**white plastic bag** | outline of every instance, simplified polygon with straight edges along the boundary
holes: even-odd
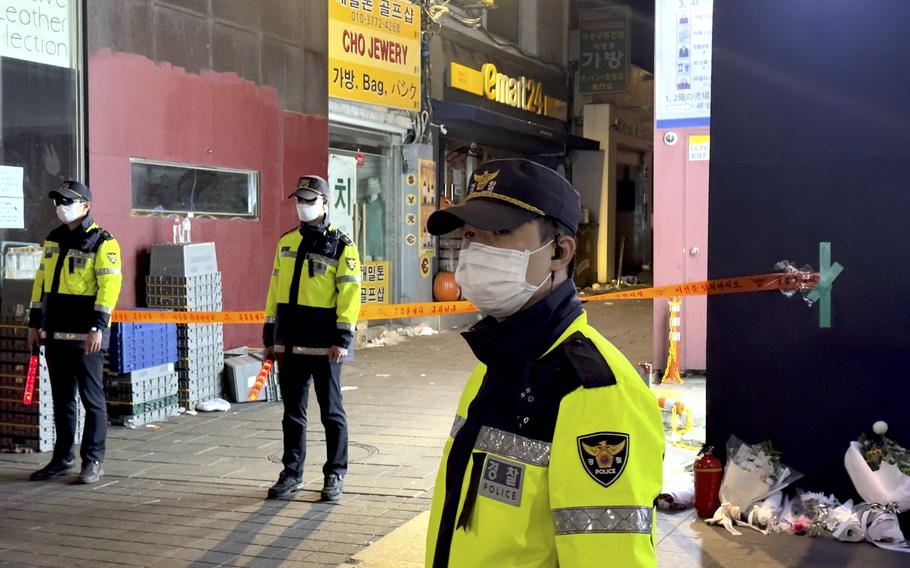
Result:
[[[198,411],[208,412],[213,411],[226,411],[230,409],[230,403],[224,399],[218,398],[208,400],[198,403],[196,407]]]

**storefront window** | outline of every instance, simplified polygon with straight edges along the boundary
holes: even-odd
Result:
[[[131,163],[132,213],[142,215],[193,213],[197,215],[218,218],[240,218],[259,219],[259,206],[258,173],[253,171],[183,165],[133,159]]]
[[[0,116],[0,241],[40,242],[48,227],[57,223],[53,208],[48,206],[46,193],[68,178],[83,178],[82,108],[80,19],[81,9],[79,0],[58,0],[38,3],[33,0],[6,0],[0,19]]]
[[[342,159],[335,162],[342,164],[349,163],[353,172],[351,193],[353,205],[353,226],[352,237],[357,244],[363,261],[389,261],[392,247],[391,236],[387,230],[391,223],[388,201],[391,195],[393,179],[391,168],[390,147],[382,144],[383,140],[366,136],[344,129],[333,127],[331,140],[330,159],[330,176],[337,177],[331,166],[333,156]],[[330,185],[336,187],[336,179],[330,179]],[[332,201],[337,203],[337,195]]]

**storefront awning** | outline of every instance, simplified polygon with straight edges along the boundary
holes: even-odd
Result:
[[[572,135],[563,131],[498,113],[482,108],[466,104],[436,100],[432,100],[433,112],[433,123],[444,126],[448,136],[485,145],[488,145],[523,154],[539,154],[578,150],[600,150],[600,142]]]

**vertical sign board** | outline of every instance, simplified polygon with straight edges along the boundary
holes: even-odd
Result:
[[[709,126],[710,122],[712,27],[713,17],[713,0],[657,0],[656,8],[655,97],[656,127],[663,128]]]
[[[630,62],[630,8],[626,6],[615,6],[606,8],[591,10],[584,10],[579,13],[579,70],[580,92],[585,93],[622,93],[628,91]]]
[[[328,168],[330,190],[329,205],[329,220],[334,227],[339,229],[352,238],[354,237],[354,213],[356,209],[357,185],[357,165],[355,157],[330,154]]]
[[[418,112],[421,107],[421,7],[408,0],[327,0],[329,4],[328,70],[329,96]]]
[[[77,55],[74,43],[78,4],[78,0],[0,0],[0,56],[60,67],[73,68]]]
[[[361,303],[368,303],[389,304],[389,273],[390,263],[387,261],[368,261],[362,263],[361,268],[362,272],[361,289]]]
[[[435,237],[427,230],[426,226],[428,218],[436,209],[436,168],[434,160],[419,160],[419,168],[420,238],[420,251],[424,256],[435,257]]]
[[[404,233],[404,237],[405,244],[409,247],[413,247],[417,245],[418,239],[417,235],[420,214],[418,191],[418,177],[417,172],[409,171],[404,174],[404,186],[405,190],[404,205],[404,216],[405,222]]]

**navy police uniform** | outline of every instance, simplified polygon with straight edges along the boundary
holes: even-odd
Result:
[[[360,290],[361,268],[357,249],[350,237],[330,224],[327,215],[319,225],[304,223],[283,235],[277,245],[266,305],[266,321],[263,331],[263,343],[277,354],[279,362],[279,379],[284,405],[283,427],[284,441],[284,476],[299,480],[302,474],[306,453],[306,433],[309,380],[313,379],[322,421],[326,431],[327,459],[323,469],[325,476],[344,477],[348,464],[348,432],[341,391],[341,363],[328,362],[329,349],[334,345],[352,351],[353,335],[360,308],[361,294]],[[315,176],[301,177],[293,198],[301,192],[317,193],[327,198],[330,189],[325,181]]]
[[[534,305],[500,321],[488,316],[463,335],[480,363],[472,373],[460,399],[449,439],[445,445],[435,488],[427,538],[427,568],[502,566],[578,568],[600,565],[656,567],[654,502],[661,488],[664,439],[658,403],[627,358],[588,323],[571,278]],[[563,234],[575,236],[581,212],[578,192],[558,173],[526,160],[497,160],[481,165],[473,174],[466,203],[432,214],[427,224],[433,234],[443,234],[466,224],[488,231],[511,229],[544,216],[557,221]]]
[[[87,216],[74,230],[63,224],[51,232],[43,244],[44,255],[34,283],[29,321],[30,328],[42,331],[45,336],[45,351],[52,389],[56,435],[52,466],[72,462],[76,428],[77,388],[86,412],[85,423],[80,452],[84,464],[104,460],[107,419],[106,402],[102,382],[103,352],[85,353],[85,343],[90,331],[102,331],[102,349],[108,345],[110,319],[119,297],[122,280],[120,247],[116,239]],[[92,200],[88,186],[70,180],[49,195],[56,200]]]

